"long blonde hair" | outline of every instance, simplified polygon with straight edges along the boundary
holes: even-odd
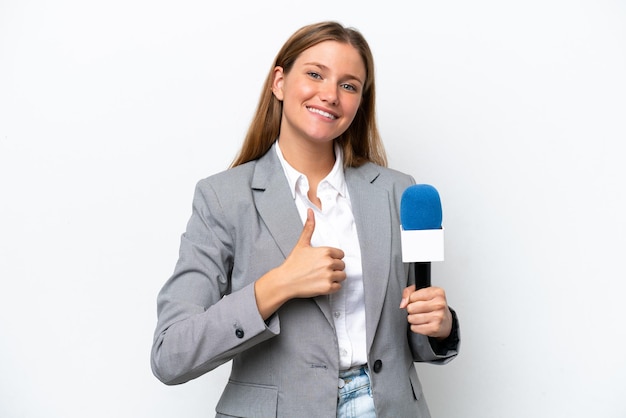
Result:
[[[365,65],[366,76],[361,103],[352,123],[345,132],[336,139],[343,149],[345,167],[357,167],[369,161],[387,167],[387,158],[376,123],[375,102],[375,84],[373,56],[368,44],[360,32],[352,28],[347,28],[336,22],[328,21],[305,26],[294,33],[283,46],[277,55],[266,79],[256,111],[239,153],[230,166],[234,167],[259,158],[267,152],[279,135],[282,112],[282,102],[277,99],[272,92],[272,85],[274,77],[274,67],[281,66],[285,73],[289,72],[298,56],[307,49],[322,42],[331,40],[352,45],[360,54]]]

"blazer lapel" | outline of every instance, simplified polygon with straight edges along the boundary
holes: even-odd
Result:
[[[292,196],[289,190],[289,185],[275,152],[271,148],[265,155],[258,160],[253,176],[251,186],[254,192],[255,203],[260,216],[274,238],[285,258],[290,254],[298,239],[303,225],[298,213]]]
[[[360,168],[346,170],[346,177],[360,244],[363,274],[366,311],[366,322],[367,348],[370,349],[375,334],[385,298],[390,269],[391,251],[391,218],[388,192],[373,184],[380,173],[376,166],[368,164]]]

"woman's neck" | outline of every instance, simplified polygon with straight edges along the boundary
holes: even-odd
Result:
[[[322,144],[308,144],[295,143],[279,139],[279,145],[282,153],[285,159],[293,168],[307,176],[310,186],[313,182],[316,186],[331,171],[335,163],[334,141]]]

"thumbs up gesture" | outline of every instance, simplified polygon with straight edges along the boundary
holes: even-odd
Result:
[[[311,241],[315,228],[315,220],[313,210],[308,208],[307,218],[300,236],[296,244],[289,255],[283,263],[260,278],[255,284],[255,292],[257,305],[262,316],[265,320],[284,303],[288,300],[295,298],[305,298],[334,293],[341,289],[341,284],[346,278],[345,265],[343,261],[344,253],[341,249],[330,247],[312,247]]]
[[[315,220],[313,210],[308,208],[306,221],[299,239],[292,251],[281,267],[283,271],[290,279],[288,284],[291,288],[294,297],[310,297],[333,293],[341,289],[341,283],[346,279],[345,265],[343,261],[344,253],[341,249],[330,247],[311,247],[311,240],[315,227]]]

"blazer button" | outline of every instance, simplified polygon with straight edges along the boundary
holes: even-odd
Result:
[[[373,370],[375,373],[379,373],[381,371],[383,363],[381,363],[383,362],[379,359],[375,361],[373,366]]]
[[[241,328],[237,328],[235,332],[237,338],[241,338],[240,339],[244,337],[244,332]]]

